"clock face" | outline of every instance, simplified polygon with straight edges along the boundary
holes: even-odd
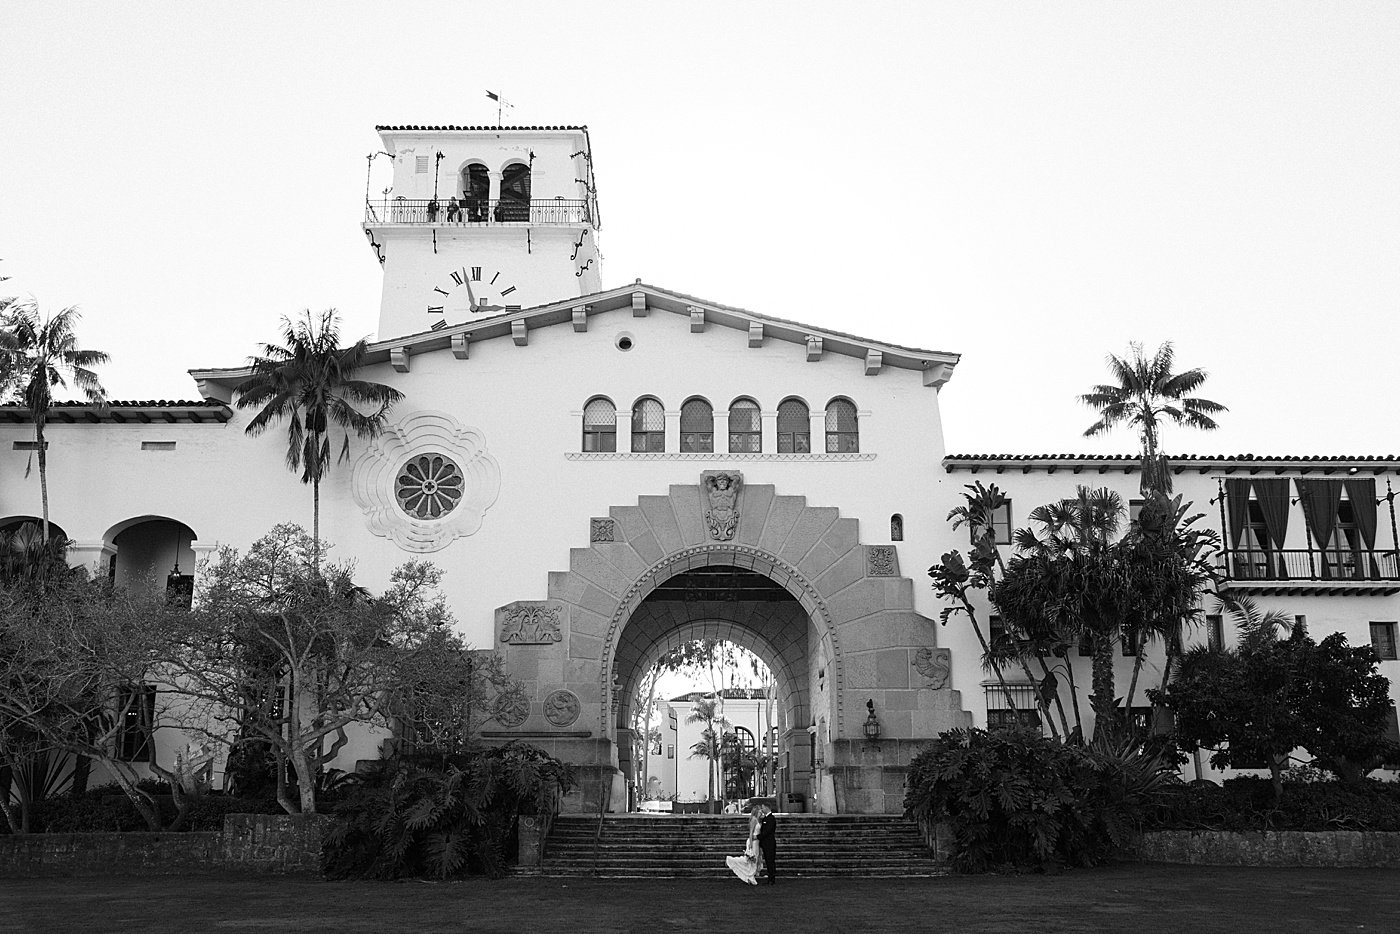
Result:
[[[516,295],[516,286],[497,270],[480,266],[463,266],[449,272],[448,279],[434,287],[427,304],[429,323],[433,330],[466,320],[474,315],[488,315],[519,310],[521,306]]]

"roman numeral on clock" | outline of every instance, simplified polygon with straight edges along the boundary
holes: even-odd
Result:
[[[471,279],[474,281],[481,281],[482,277],[482,267],[478,266],[473,266],[471,269]]]
[[[444,312],[444,306],[427,306],[427,312],[431,314],[435,313],[440,314]]]
[[[509,295],[515,291],[515,286],[508,286],[501,291],[501,296]]]
[[[447,291],[439,287],[434,287],[434,291],[445,296],[449,294]]]

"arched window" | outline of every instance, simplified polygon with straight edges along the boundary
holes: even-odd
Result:
[[[904,521],[902,515],[896,513],[891,516],[890,525],[890,538],[892,542],[903,541],[904,535]]]
[[[604,398],[595,398],[585,405],[583,420],[583,452],[616,452],[616,410],[612,402]]]
[[[788,399],[780,403],[777,412],[777,453],[810,453],[810,413],[807,405],[799,399]]]
[[[831,453],[854,453],[859,451],[859,437],[856,407],[849,399],[838,398],[831,401],[826,408],[825,428],[826,432],[826,452]]]
[[[471,163],[463,168],[461,174],[461,191],[463,199],[464,219],[470,222],[483,222],[487,220],[487,207],[489,203],[490,185],[489,172],[485,165],[478,163]]]
[[[692,398],[682,405],[680,416],[680,451],[685,452],[713,452],[713,409],[709,402],[700,398]]]
[[[637,401],[632,410],[631,449],[634,452],[663,452],[665,448],[665,419],[663,405],[655,398],[645,398]]]
[[[530,220],[531,180],[530,168],[526,164],[515,163],[505,167],[502,173],[500,197],[497,208],[496,220],[511,222],[519,221],[526,222]]]
[[[729,410],[728,430],[729,434],[729,451],[735,453],[756,453],[762,451],[760,410],[757,403],[750,399],[740,399],[732,403]]]

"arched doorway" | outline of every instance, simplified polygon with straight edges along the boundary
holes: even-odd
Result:
[[[196,538],[194,530],[178,520],[157,516],[144,516],[131,519],[110,528],[103,539],[113,552],[109,572],[113,583],[120,587],[165,593],[168,598],[189,606],[192,598],[196,557],[192,547]]]
[[[771,713],[765,705],[753,726],[764,734],[776,730],[774,792],[809,797],[814,786],[808,751],[809,698],[811,694],[809,653],[814,645],[821,657],[830,657],[830,642],[813,630],[809,614],[792,594],[767,576],[737,565],[709,564],[679,571],[655,587],[632,613],[620,637],[613,657],[612,682],[616,687],[614,735],[623,779],[635,788],[644,788],[650,776],[649,762],[630,761],[627,757],[639,744],[630,741],[636,719],[632,705],[639,703],[639,686],[657,660],[683,644],[697,640],[730,643],[752,653],[771,671],[775,688]],[[676,760],[667,762],[678,775],[687,771],[688,742],[677,743]],[[682,801],[693,799],[695,788],[680,783],[675,788]],[[751,745],[757,745],[751,729],[731,719],[732,731],[748,734]],[[676,720],[683,721],[686,710],[679,710]]]
[[[902,811],[902,774],[912,756],[942,730],[972,725],[948,679],[948,650],[937,648],[938,623],[914,611],[914,581],[901,575],[897,545],[861,543],[859,523],[832,507],[810,506],[803,496],[780,495],[771,484],[746,484],[739,471],[703,471],[698,484],[670,485],[666,495],[645,496],[590,520],[589,545],[570,550],[569,570],[550,573],[546,600],[519,600],[496,609],[496,648],[534,697],[529,705],[506,711],[488,738],[536,741],[577,765],[582,785],[565,806],[574,811],[594,810],[603,799],[616,811],[627,806],[617,746],[624,683],[662,639],[689,626],[723,623],[770,655],[775,667],[788,669],[784,706],[789,712],[789,740],[799,730],[815,732],[808,770],[820,783],[811,793],[821,811],[881,813]],[[668,582],[699,568],[737,568],[785,591],[803,637],[770,635],[766,621],[734,619],[711,607],[702,618],[676,614],[676,601],[666,598]],[[879,745],[867,743],[861,729],[868,700],[878,711],[882,728]]]

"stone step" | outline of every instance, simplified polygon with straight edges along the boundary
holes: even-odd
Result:
[[[731,875],[723,857],[740,853],[749,827],[744,815],[606,815],[600,825],[598,815],[567,815],[555,819],[544,856],[541,874],[627,878],[722,878]],[[901,816],[865,815],[781,815],[779,823],[779,870],[782,877],[897,877],[942,875],[945,868],[933,861],[915,825]]]

